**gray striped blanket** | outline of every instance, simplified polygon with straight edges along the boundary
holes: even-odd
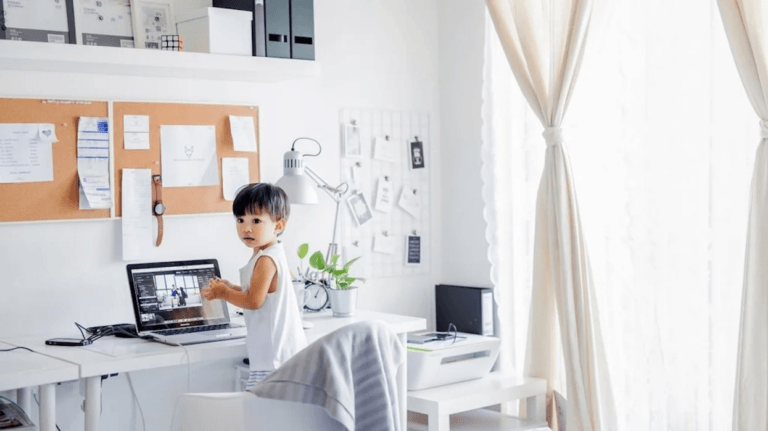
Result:
[[[314,404],[324,408],[329,414],[349,431],[357,430],[374,431],[400,431],[400,424],[396,378],[397,369],[405,359],[405,352],[393,330],[381,321],[353,323],[329,334],[308,346],[272,373],[262,383],[249,390],[259,397]]]

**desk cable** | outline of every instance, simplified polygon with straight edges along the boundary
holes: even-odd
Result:
[[[23,349],[33,353],[37,353],[35,351],[26,347],[24,347],[18,346],[20,347],[15,347],[7,349],[0,349],[0,352],[8,352],[19,349]]]

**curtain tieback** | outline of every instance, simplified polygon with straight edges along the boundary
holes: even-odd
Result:
[[[563,141],[563,137],[562,128],[558,126],[552,127],[546,127],[542,135],[545,139],[547,147],[552,147],[560,145]]]
[[[763,139],[768,139],[768,121],[760,121],[761,137]]]

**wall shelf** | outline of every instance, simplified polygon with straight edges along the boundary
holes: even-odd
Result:
[[[320,76],[320,63],[313,61],[200,53],[121,48],[19,41],[0,40],[0,69],[12,70],[86,73],[155,77],[168,77],[257,82],[273,82]]]

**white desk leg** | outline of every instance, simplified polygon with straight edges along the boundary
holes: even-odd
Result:
[[[449,431],[450,427],[450,416],[447,414],[441,414],[435,413],[428,415],[428,431]]]
[[[16,391],[16,402],[29,417],[31,415],[32,399],[32,388],[23,388]]]
[[[47,384],[39,386],[39,395],[40,399],[39,418],[39,431],[56,431],[56,384]]]
[[[98,431],[99,427],[101,407],[101,376],[96,376],[86,378],[85,409],[85,431]]]
[[[546,396],[543,394],[535,396],[527,398],[526,402],[527,416],[528,419],[532,419],[538,422],[546,422]]]
[[[397,381],[398,395],[400,406],[400,417],[401,425],[400,429],[403,431],[407,431],[407,356],[397,372]],[[405,333],[398,334],[398,338],[405,352],[407,352],[407,334]]]

